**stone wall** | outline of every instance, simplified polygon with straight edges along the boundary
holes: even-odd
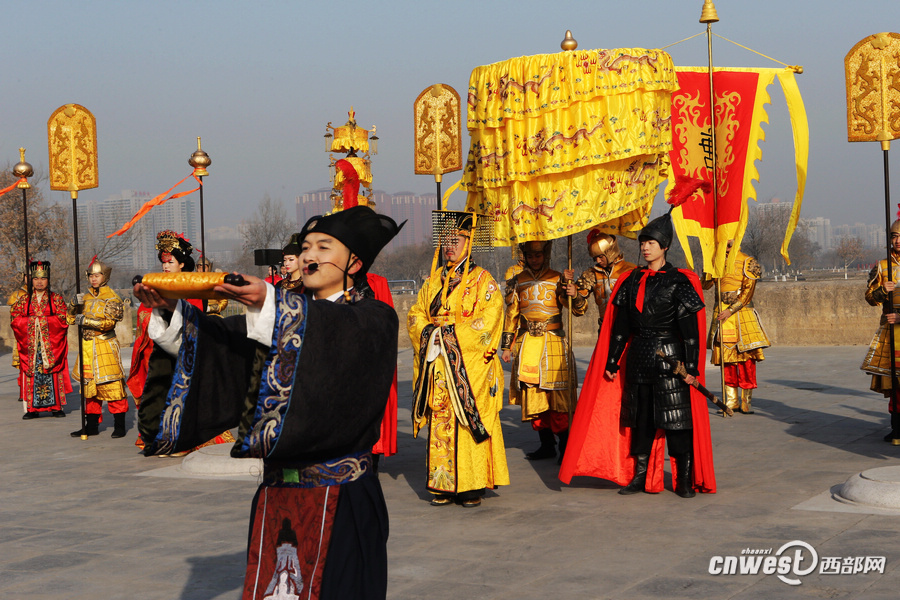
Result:
[[[864,300],[865,281],[860,279],[818,281],[758,282],[754,303],[763,325],[773,345],[796,346],[841,345],[869,345],[879,322],[880,307],[870,307]],[[595,345],[597,336],[597,307],[592,305],[586,316],[575,319],[573,334],[575,345]],[[416,297],[412,295],[400,295],[393,298],[401,322],[400,347],[408,347],[410,343],[405,331],[405,316]],[[706,290],[707,314],[711,315],[713,303],[713,290]]]
[[[864,280],[838,280],[786,282],[763,281],[758,284],[754,302],[764,327],[774,345],[795,346],[839,345],[869,345],[878,323],[880,308],[869,306],[864,299]],[[592,305],[586,316],[574,319],[574,345],[589,346],[596,344],[597,330],[597,309]],[[404,294],[394,296],[395,307],[400,318],[399,344],[401,348],[410,346],[405,326],[407,312],[416,299],[415,295]],[[122,346],[130,346],[133,341],[133,307],[126,302],[124,320],[117,325],[117,336]],[[9,324],[9,307],[3,305],[0,309],[0,352],[9,352],[14,344]],[[74,328],[70,328],[69,341],[70,349],[77,344]],[[712,304],[712,289],[705,293],[709,313]]]

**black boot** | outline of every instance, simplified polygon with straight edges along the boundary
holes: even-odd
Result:
[[[900,413],[890,413],[891,421],[891,431],[883,438],[885,442],[891,443],[894,445],[900,445]]]
[[[649,455],[641,454],[643,455],[634,455],[636,461],[634,475],[630,483],[626,486],[619,490],[618,494],[627,495],[638,493],[644,490],[646,481],[649,458]]]
[[[113,414],[114,420],[114,429],[111,435],[112,438],[121,438],[125,436],[126,432],[125,419],[126,413],[119,413]]]
[[[675,457],[676,467],[677,473],[674,488],[674,492],[682,498],[689,498],[694,497],[696,493],[693,488],[693,457],[691,452],[683,455]]]
[[[99,423],[100,415],[92,414],[85,415],[86,427],[70,433],[71,437],[80,437],[84,435],[90,436],[99,434]]]
[[[535,451],[525,454],[525,458],[529,460],[539,460],[552,458],[556,457],[556,446],[553,432],[549,429],[542,429],[538,431],[541,444],[539,448]]]
[[[569,430],[567,429],[557,434],[559,439],[558,445],[559,449],[559,454],[557,464],[561,465],[567,445],[569,434]]]

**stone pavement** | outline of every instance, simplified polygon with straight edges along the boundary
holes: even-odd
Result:
[[[682,500],[669,490],[657,495],[619,496],[613,483],[583,478],[561,486],[554,461],[527,462],[522,454],[537,444],[537,435],[519,421],[518,407],[505,407],[502,417],[512,484],[489,493],[480,508],[431,507],[424,489],[424,439],[413,440],[409,423],[411,351],[401,351],[399,454],[382,462],[382,481],[391,518],[389,597],[395,599],[441,599],[746,598],[896,598],[900,582],[900,511],[867,511],[832,500],[828,491],[862,470],[899,464],[900,448],[882,442],[887,420],[885,402],[868,390],[868,378],[857,369],[866,348],[858,347],[773,347],[759,370],[761,385],[755,398],[756,415],[711,419],[719,493]],[[0,599],[239,599],[249,510],[256,485],[252,478],[216,479],[172,475],[179,460],[141,457],[134,446],[133,411],[126,439],[112,440],[110,418],[101,425],[101,435],[85,441],[68,436],[79,424],[76,393],[69,397],[68,418],[22,421],[9,354],[0,358]],[[822,558],[885,557],[883,573],[821,574],[819,567],[805,575],[786,574],[802,583],[789,586],[774,574],[710,575],[711,558],[737,556],[746,549],[777,551],[794,540],[807,543]],[[577,348],[579,368],[584,373],[592,348]],[[812,555],[806,549],[796,573],[811,565]],[[717,376],[708,387],[718,392]],[[797,545],[781,556],[794,556]]]

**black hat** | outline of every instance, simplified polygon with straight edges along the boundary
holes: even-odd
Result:
[[[363,262],[362,272],[367,271],[379,253],[399,232],[406,223],[406,220],[398,226],[394,220],[387,216],[379,214],[367,206],[355,206],[329,215],[312,217],[306,223],[297,237],[300,244],[309,233],[315,232],[332,236],[343,244]]]
[[[291,235],[288,244],[283,247],[282,252],[283,255],[293,255],[297,256],[301,253],[302,237],[301,233],[295,233]]]
[[[659,244],[661,248],[669,248],[674,236],[674,229],[669,211],[663,215],[651,221],[639,232],[638,239],[642,240],[645,238],[656,240]]]

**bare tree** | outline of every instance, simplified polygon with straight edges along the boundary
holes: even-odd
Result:
[[[47,179],[46,173],[37,172],[30,180],[31,188],[25,191],[25,208],[27,212],[29,260],[38,259],[51,260],[53,276],[51,283],[55,291],[66,291],[65,270],[59,262],[71,253],[71,232],[64,207],[56,204],[50,205],[44,196],[42,185]],[[0,197],[0,241],[0,291],[5,299],[12,290],[19,287],[22,273],[26,266],[25,251],[25,211],[23,211],[22,190],[16,188]],[[16,181],[11,173],[12,167],[9,163],[0,173],[0,188],[4,188]]]
[[[789,245],[789,253],[793,266],[799,269],[809,269],[813,267],[819,255],[821,250],[819,245],[810,238],[809,233],[809,224],[801,219]]]
[[[743,252],[756,258],[764,270],[783,271],[786,264],[780,253],[781,246],[791,213],[792,205],[785,203],[768,203],[758,206],[752,206],[749,214],[747,227],[741,243],[741,248]],[[805,236],[793,236],[792,245],[794,240]]]
[[[850,265],[857,260],[861,259],[865,254],[864,244],[860,238],[855,237],[843,236],[839,241],[835,249],[835,255],[843,266],[845,273]]]
[[[242,256],[235,267],[244,272],[253,273],[262,272],[263,268],[254,266],[253,251],[257,249],[276,248],[282,248],[288,240],[294,229],[294,220],[289,218],[283,204],[280,200],[274,200],[266,192],[258,205],[255,213],[248,219],[241,222],[238,226],[238,230],[242,238]]]

